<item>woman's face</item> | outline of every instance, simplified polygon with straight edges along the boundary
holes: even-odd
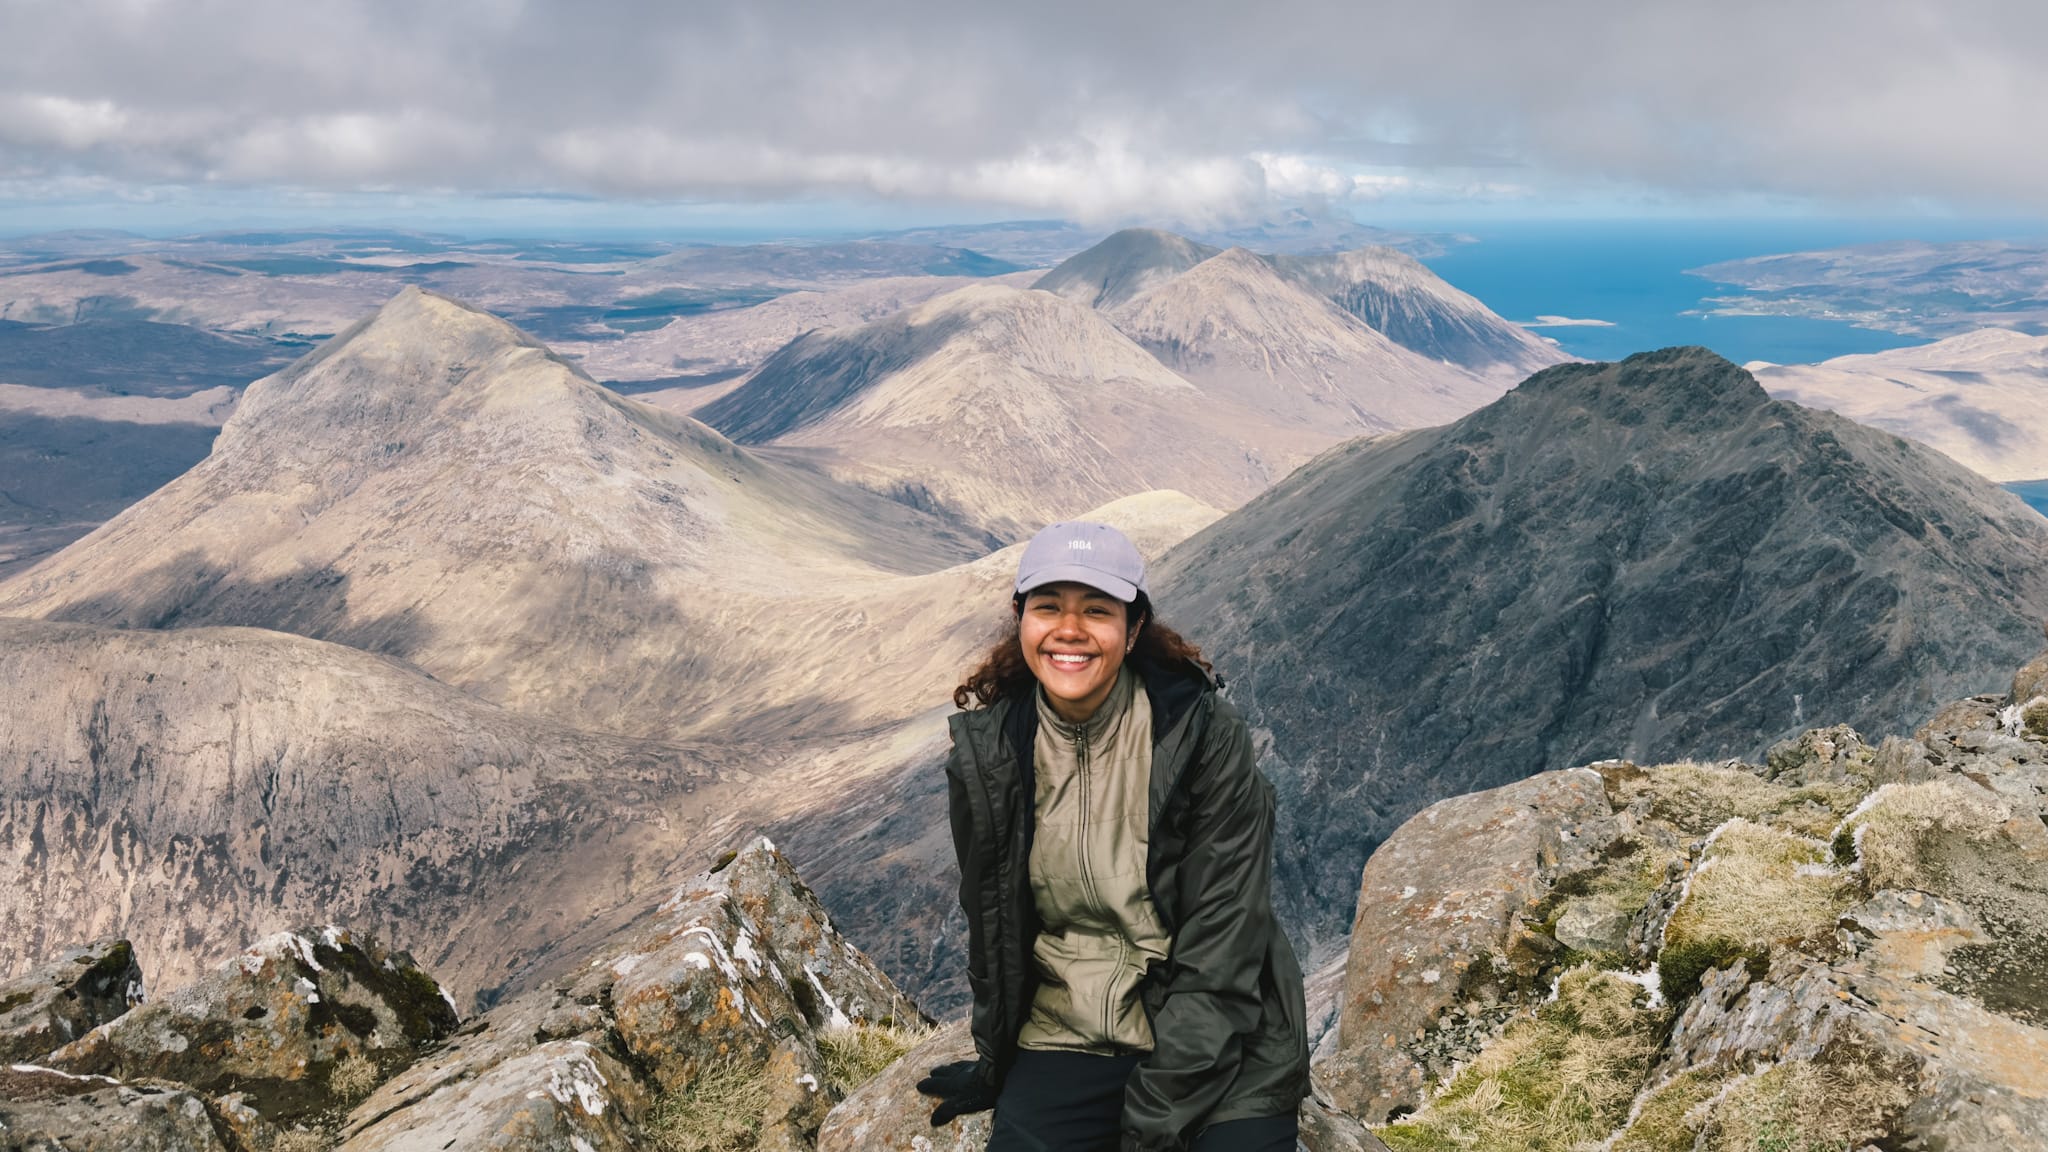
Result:
[[[1020,611],[1019,636],[1025,659],[1056,713],[1071,723],[1080,723],[1093,715],[1112,691],[1130,639],[1125,603],[1095,589],[1076,583],[1059,583],[1036,589],[1027,594]]]

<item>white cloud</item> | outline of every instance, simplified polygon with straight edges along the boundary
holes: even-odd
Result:
[[[1132,214],[1202,219],[1256,211],[1276,200],[1355,201],[1406,197],[1512,199],[1619,186],[1662,198],[1750,195],[1865,204],[1940,204],[1964,210],[2048,211],[2048,151],[2030,146],[2048,102],[2048,7],[2031,0],[1826,0],[1649,5],[1630,0],[1474,0],[1437,4],[1323,0],[1126,0],[1007,5],[901,0],[825,5],[776,0],[727,5],[555,0],[336,0],[313,6],[243,0],[74,0],[0,5],[0,41],[37,47],[0,60],[0,182],[75,177],[338,189],[536,190],[646,198],[801,197],[820,193],[981,202],[1101,218]]]

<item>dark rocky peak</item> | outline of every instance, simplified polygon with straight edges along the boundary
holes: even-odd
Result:
[[[1539,411],[1552,413],[1576,410],[1624,424],[1682,429],[1693,433],[1745,419],[1772,400],[1750,373],[1703,347],[1675,347],[1633,355],[1619,362],[1561,364],[1536,373],[1510,392],[1504,402],[1472,415],[1474,425],[1514,426],[1526,422]]]
[[[1220,250],[1165,231],[1133,227],[1118,232],[1060,264],[1034,283],[1033,288],[1049,291],[1093,308],[1111,309],[1219,254]]]
[[[2012,667],[2030,653],[2048,605],[2048,525],[2008,494],[1931,450],[1830,415],[1771,401],[1742,370],[1699,349],[1672,349],[1609,365],[1566,365],[1541,373],[1493,405],[1446,427],[1347,443],[1167,554],[1153,577],[1162,611],[1190,622],[1253,725],[1273,734],[1264,762],[1280,791],[1282,838],[1304,849],[1279,874],[1283,901],[1312,944],[1335,939],[1349,921],[1351,884],[1371,847],[1407,815],[1440,798],[1603,757],[1745,756],[1827,714],[1872,732],[1902,731],[1943,699],[2004,687]]]

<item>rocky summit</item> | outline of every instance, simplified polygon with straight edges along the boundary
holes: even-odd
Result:
[[[1375,844],[1414,812],[1443,797],[1597,759],[1748,756],[1825,715],[1875,733],[1904,732],[1943,700],[1993,687],[2026,652],[2048,612],[2048,524],[2012,496],[1932,451],[1831,415],[1771,400],[1745,371],[1701,349],[1672,349],[1606,365],[1570,364],[1540,372],[1493,404],[1445,427],[1344,444],[1177,548],[1157,565],[1153,584],[1162,613],[1202,643],[1262,741],[1262,765],[1280,792],[1282,906],[1320,958],[1344,939],[1357,873]]]
[[[1311,1152],[1726,1152],[1878,1148],[1907,1152],[2037,1152],[2048,1147],[2048,770],[2048,653],[2024,667],[2005,689],[1948,704],[1911,735],[1870,742],[1846,724],[1808,730],[1772,746],[1755,761],[1597,762],[1438,802],[1406,822],[1374,853],[1359,882],[1348,956],[1310,981],[1311,1020],[1322,988],[1334,985],[1336,1026],[1314,1043],[1313,1096],[1302,1104],[1302,1145]],[[835,1107],[820,1130],[819,1149],[981,1149],[987,1118],[970,1117],[933,1131],[914,1083],[922,1068],[969,1052],[964,1022],[945,1029]]]

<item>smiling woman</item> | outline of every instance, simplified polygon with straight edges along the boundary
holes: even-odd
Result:
[[[919,1090],[939,1098],[932,1123],[994,1107],[990,1152],[1052,1148],[1283,1152],[1296,1147],[1296,1108],[1309,1087],[1301,972],[1269,906],[1274,794],[1255,766],[1246,727],[1194,647],[1153,618],[1142,557],[1126,537],[1107,524],[1061,523],[1041,531],[1024,550],[1011,601],[1015,623],[954,693],[953,750],[947,769],[962,906],[969,923],[969,969],[977,1059],[933,1069]]]

